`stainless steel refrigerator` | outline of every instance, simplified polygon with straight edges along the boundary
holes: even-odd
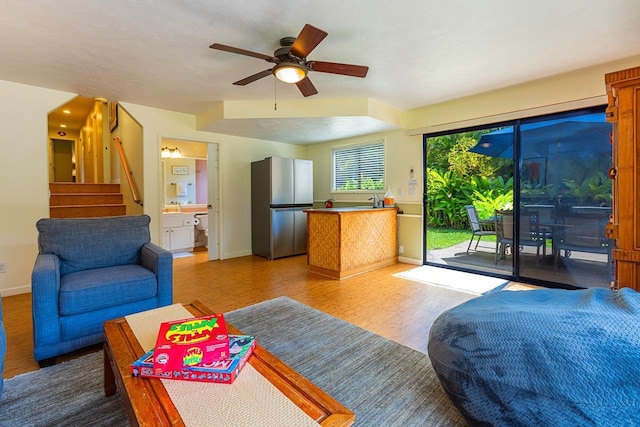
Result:
[[[313,163],[309,160],[275,157],[270,157],[251,163],[251,187],[252,253],[258,255],[272,259],[295,255],[307,253],[307,229],[306,214],[302,211],[313,206]]]

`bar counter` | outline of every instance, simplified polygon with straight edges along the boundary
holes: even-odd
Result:
[[[310,271],[339,280],[399,262],[397,252],[397,208],[346,207],[342,208],[311,209],[305,210],[307,217],[308,249],[307,258]]]

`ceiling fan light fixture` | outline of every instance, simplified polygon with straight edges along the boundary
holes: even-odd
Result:
[[[277,65],[273,68],[273,73],[276,78],[281,81],[285,83],[297,83],[304,79],[307,75],[307,69],[301,65],[296,63],[290,62],[292,63],[281,63]]]

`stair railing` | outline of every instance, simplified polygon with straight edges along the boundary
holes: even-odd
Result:
[[[118,137],[114,137],[115,144],[117,148],[123,167],[132,196],[134,202],[141,206],[143,205],[135,187],[135,183],[133,181],[132,171],[131,173],[122,145],[122,144]]]

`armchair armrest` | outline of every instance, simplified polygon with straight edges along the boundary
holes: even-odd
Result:
[[[32,274],[32,312],[34,327],[34,341],[35,347],[43,344],[56,342],[60,340],[59,317],[58,305],[60,282],[60,260],[56,255],[50,254],[39,254],[36,259]]]
[[[153,243],[146,243],[141,250],[141,265],[150,270],[156,275],[158,286],[158,295],[160,306],[173,304],[173,297],[172,293],[173,287],[173,257],[171,252]]]

